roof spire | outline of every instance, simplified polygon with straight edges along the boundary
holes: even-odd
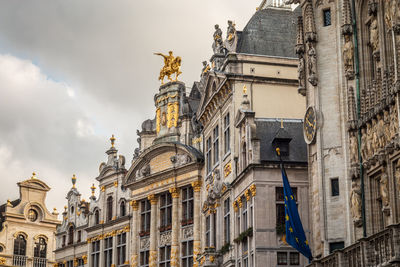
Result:
[[[112,134],[112,137],[110,139],[111,143],[111,147],[114,148],[114,146],[116,138],[115,139],[114,134]]]
[[[34,173],[33,171],[31,178],[32,179],[38,178],[36,176],[36,175],[35,171]]]
[[[74,173],[71,179],[73,185],[72,188],[75,188],[76,181],[77,179]]]

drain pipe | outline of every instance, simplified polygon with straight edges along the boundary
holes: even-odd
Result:
[[[357,122],[361,119],[360,99],[360,95],[359,62],[359,55],[357,31],[357,26],[356,22],[357,22],[356,14],[355,10],[356,10],[355,0],[352,0],[352,17],[353,31],[354,47],[355,55],[354,53],[355,69],[356,88],[357,108]],[[364,179],[362,160],[361,153],[361,128],[358,128],[358,153],[359,165],[361,185],[362,215],[363,237],[367,237],[366,228],[365,200]]]

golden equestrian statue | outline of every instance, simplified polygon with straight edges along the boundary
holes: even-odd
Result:
[[[159,79],[163,85],[164,83],[164,78],[166,75],[169,81],[173,81],[171,77],[171,75],[175,73],[176,74],[175,81],[179,80],[178,79],[178,77],[182,72],[180,71],[181,61],[181,57],[177,56],[178,57],[174,57],[172,51],[169,51],[169,55],[165,55],[161,53],[153,53],[156,55],[162,56],[164,59],[164,65],[160,72],[160,73]]]

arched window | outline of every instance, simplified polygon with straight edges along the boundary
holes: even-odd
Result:
[[[47,256],[47,244],[45,239],[41,237],[35,242],[34,251],[34,257],[37,258],[46,258]]]
[[[73,244],[74,240],[74,227],[72,226],[70,226],[68,230],[68,245]]]
[[[96,210],[94,214],[94,225],[98,225],[100,223],[100,219],[99,210]]]
[[[122,201],[120,204],[120,215],[121,217],[126,215],[126,206],[125,201]]]
[[[14,241],[14,255],[26,256],[26,241],[25,237],[21,234],[19,234]]]
[[[108,221],[112,220],[113,210],[113,197],[111,196],[110,195],[107,199],[107,221]]]

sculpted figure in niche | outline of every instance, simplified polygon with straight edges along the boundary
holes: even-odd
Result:
[[[389,205],[389,201],[388,184],[388,176],[386,173],[386,169],[383,169],[383,171],[379,183],[380,181],[380,194],[382,202],[382,204],[384,207],[388,207]]]
[[[399,199],[400,197],[400,160],[398,160],[396,164],[395,171],[396,186],[398,194]]]
[[[390,127],[390,116],[388,111],[386,109],[384,112],[384,134],[386,142],[390,142],[391,138]]]
[[[376,16],[373,16],[372,19],[370,26],[370,44],[373,52],[375,52],[379,50],[379,35],[378,24]]]
[[[213,201],[220,197],[220,194],[222,190],[223,184],[223,183],[221,180],[220,174],[218,170],[215,170],[213,173],[214,178],[208,195],[209,199]]]
[[[366,139],[367,147],[367,152],[368,158],[372,156],[374,152],[373,149],[373,135],[371,125],[371,123],[367,123],[367,141]]]
[[[373,119],[372,120],[372,155],[370,156],[373,156],[377,151],[379,147],[379,143],[377,131],[377,122],[375,118]]]
[[[353,220],[355,223],[359,223],[361,220],[361,188],[357,181],[355,180],[352,181],[352,186],[350,199],[351,207],[351,212],[353,219]]]
[[[351,163],[357,163],[358,161],[358,146],[357,137],[355,133],[353,132],[350,137],[350,159]]]
[[[368,159],[368,138],[367,133],[365,128],[362,128],[361,131],[361,148],[362,160],[365,161]]]
[[[308,63],[309,81],[314,87],[317,83],[316,72],[317,61],[315,48],[313,47],[312,43],[309,43],[309,48],[307,53],[308,55]]]
[[[305,88],[304,79],[305,81],[305,65],[303,56],[302,55],[299,59],[298,70],[298,78],[299,88]]]
[[[214,41],[212,48],[213,48],[214,53],[222,53],[223,48],[222,31],[219,27],[219,25],[217,24],[213,27],[215,27],[215,31],[213,35]]]
[[[377,117],[376,131],[378,142],[378,144],[379,148],[383,148],[385,145],[385,131],[384,133],[385,124],[384,122],[381,114],[378,114]]]
[[[390,126],[391,138],[389,139],[394,139],[397,133],[398,127],[398,120],[397,111],[397,107],[395,104],[391,109],[391,118],[390,122],[391,128]]]
[[[354,48],[352,40],[350,35],[344,35],[345,41],[343,49],[343,56],[344,66],[346,74],[350,74],[354,72],[353,64]]]

